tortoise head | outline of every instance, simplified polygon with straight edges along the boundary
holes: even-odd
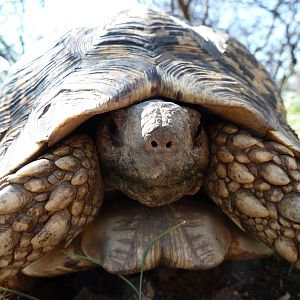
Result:
[[[97,133],[97,144],[106,186],[110,188],[120,190],[131,198],[135,199],[149,206],[159,206],[176,201],[184,195],[194,194],[201,188],[203,175],[208,163],[208,147],[206,134],[201,125],[201,116],[198,111],[169,102],[157,100],[144,102],[126,109],[111,112],[102,120]]]

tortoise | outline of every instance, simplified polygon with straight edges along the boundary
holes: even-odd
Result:
[[[216,267],[226,259],[243,259],[268,255],[274,251],[300,269],[299,246],[300,232],[300,141],[286,122],[284,106],[278,90],[265,69],[243,45],[228,35],[204,26],[194,27],[166,14],[145,8],[123,11],[104,25],[96,28],[81,28],[70,31],[45,52],[19,64],[1,90],[0,195],[0,278],[4,283],[20,272],[30,276],[53,276],[92,267],[93,264],[68,254],[76,253],[97,259],[108,272],[123,274],[139,272],[144,249],[148,242],[164,230],[184,221],[177,229],[157,242],[150,251],[145,263],[146,270],[161,264],[176,268],[205,269]]]

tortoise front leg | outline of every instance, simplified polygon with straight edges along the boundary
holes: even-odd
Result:
[[[47,153],[23,167],[15,173],[4,178],[0,185],[0,281],[12,276],[27,265],[51,250],[62,241],[66,245],[91,221],[98,212],[102,202],[103,191],[96,150],[92,140],[88,136],[79,135],[67,139],[55,147],[49,149]]]
[[[300,161],[294,157],[293,152],[283,145],[272,141],[264,141],[251,135],[247,132],[238,128],[234,125],[222,123],[213,128],[210,133],[211,149],[211,159],[208,176],[205,183],[205,187],[209,195],[236,224],[252,233],[291,263],[300,269],[300,258],[298,252],[300,237]]]

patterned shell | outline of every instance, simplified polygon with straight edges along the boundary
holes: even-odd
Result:
[[[284,108],[276,86],[270,79],[268,74],[244,46],[231,37],[204,26],[192,27],[173,17],[145,8],[122,12],[103,26],[91,29],[83,28],[70,31],[48,50],[27,63],[20,64],[0,90],[0,178],[13,171],[32,158],[70,133],[79,125],[94,115],[121,108],[149,98],[162,97],[177,101],[194,104],[204,107],[221,116],[252,130],[261,136],[282,142],[300,156],[300,142],[285,123]]]

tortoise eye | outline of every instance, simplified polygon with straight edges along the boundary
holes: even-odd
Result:
[[[111,140],[112,145],[117,148],[117,147],[121,147],[123,144],[121,140],[121,134],[119,130],[118,126],[114,120],[110,120],[108,124],[108,130],[110,134]]]
[[[108,128],[112,136],[118,135],[118,129],[117,125],[114,120],[110,120],[109,125],[108,123]]]

